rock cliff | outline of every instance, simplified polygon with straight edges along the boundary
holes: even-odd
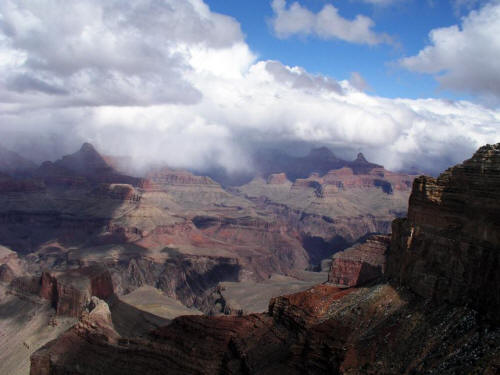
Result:
[[[414,181],[408,212],[408,218],[396,220],[393,224],[393,235],[387,263],[388,274],[400,283],[409,287],[416,293],[440,303],[447,302],[463,305],[468,304],[500,321],[500,181],[500,144],[483,146],[468,160],[444,172],[437,178],[421,176]]]
[[[10,289],[11,293],[21,296],[37,295],[44,299],[49,301],[56,312],[57,316],[67,316],[79,318],[93,296],[103,299],[109,299],[114,295],[113,285],[109,271],[105,268],[96,266],[68,270],[63,272],[43,272],[40,277],[32,276],[23,276],[15,278],[10,282]]]
[[[384,235],[375,235],[370,237],[363,243],[354,246],[341,252],[337,253],[333,256],[332,264],[329,272],[328,281],[332,283],[351,287],[363,285],[364,283],[375,280],[383,275],[385,270],[385,254],[390,242],[390,236]]]

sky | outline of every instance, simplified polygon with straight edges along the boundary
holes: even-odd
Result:
[[[259,148],[280,148],[296,154],[318,146],[328,146],[339,156],[352,160],[360,150],[371,160],[393,170],[417,169],[434,174],[469,157],[481,145],[500,141],[500,0],[252,0],[139,0],[131,2],[116,0],[3,0],[0,4],[0,143],[38,161],[56,158],[73,151],[83,142],[92,142],[102,153],[131,156],[137,169],[157,163],[200,170],[221,166],[230,172],[252,170],[251,155]]]

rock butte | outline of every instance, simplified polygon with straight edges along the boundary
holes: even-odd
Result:
[[[385,253],[390,242],[390,236],[375,235],[369,237],[365,242],[352,247],[334,255],[328,278],[329,282],[349,287],[360,286],[370,281],[378,279],[384,274],[385,268]]]

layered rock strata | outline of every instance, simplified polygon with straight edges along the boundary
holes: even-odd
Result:
[[[15,278],[11,281],[10,286],[11,293],[19,295],[38,295],[42,298],[48,300],[55,309],[58,316],[69,316],[79,318],[93,296],[103,299],[108,299],[113,296],[114,292],[110,273],[107,269],[97,266],[93,266],[61,272],[43,272],[40,277],[24,276]]]
[[[329,272],[328,281],[332,283],[350,287],[359,286],[382,277],[385,270],[385,254],[390,242],[390,236],[384,235],[375,235],[368,238],[364,243],[358,244],[341,252],[337,253],[333,256],[331,267]]]
[[[437,178],[421,176],[414,181],[407,218],[396,220],[393,224],[393,233],[391,246],[388,255],[387,270],[389,275],[402,284],[409,286],[415,293],[438,302],[449,302],[462,305],[469,304],[477,309],[488,313],[490,317],[500,321],[500,181],[500,144],[483,146],[468,160],[444,172]]]
[[[151,374],[274,374],[392,374],[433,373],[446,374],[467,373],[496,374],[500,367],[500,329],[483,324],[476,312],[466,308],[441,306],[436,308],[403,289],[395,289],[388,285],[357,289],[341,289],[326,285],[320,285],[301,293],[271,299],[268,313],[225,317],[187,316],[177,318],[169,325],[151,332],[150,337],[134,338],[116,337],[92,322],[78,325],[32,355],[31,375],[64,374],[134,374],[144,372]]]
[[[481,374],[492,375],[500,373],[500,329],[498,325],[498,220],[500,213],[498,204],[500,155],[500,145],[482,147],[469,161],[447,171],[437,179],[422,177],[415,181],[407,220],[395,220],[390,249],[387,253],[387,273],[398,286],[387,284],[356,288],[340,288],[330,285],[318,285],[304,292],[272,299],[267,313],[236,317],[220,317],[188,316],[177,318],[169,325],[151,332],[149,336],[140,338],[115,337],[95,324],[71,329],[58,339],[48,344],[32,356],[31,375],[66,374],[133,374],[138,372],[184,374],[435,374]]]

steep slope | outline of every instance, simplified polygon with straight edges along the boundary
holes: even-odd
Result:
[[[411,196],[407,219],[396,220],[393,225],[392,243],[387,267],[389,275],[425,298],[461,304],[470,304],[479,310],[488,312],[490,316],[500,321],[500,218],[500,144],[481,147],[472,158],[442,173],[437,179],[423,176],[416,179]]]

